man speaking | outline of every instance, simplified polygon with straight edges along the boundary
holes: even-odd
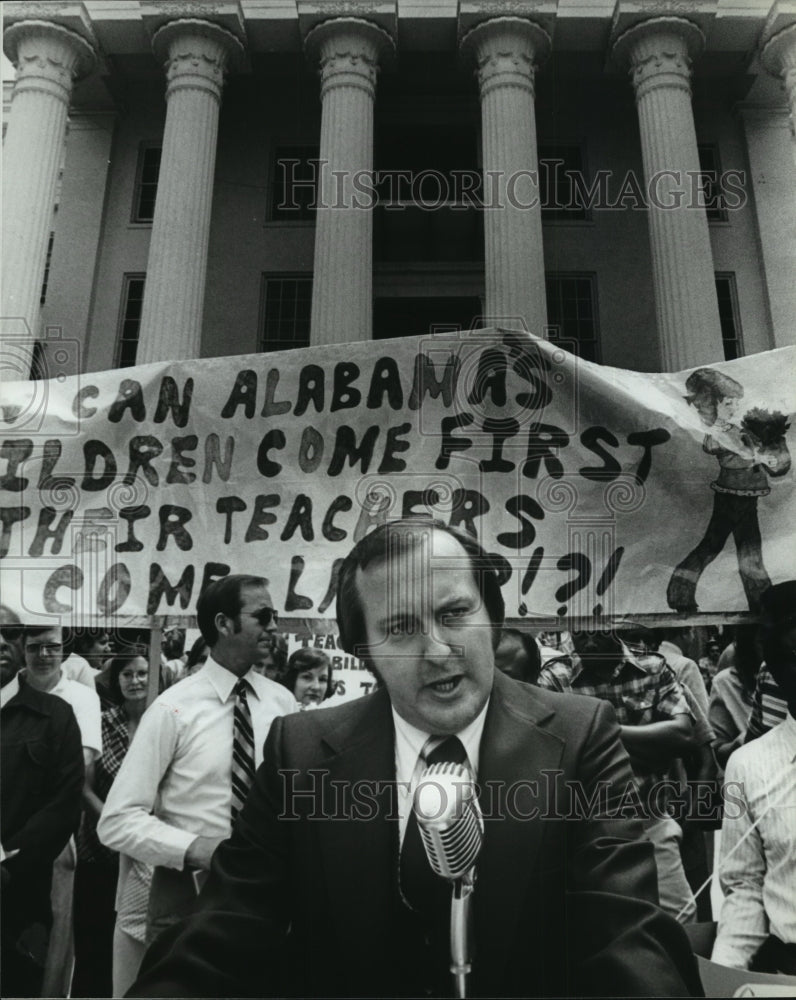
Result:
[[[683,932],[657,905],[655,862],[638,820],[618,818],[612,808],[633,781],[612,709],[598,700],[557,695],[516,682],[494,671],[494,653],[504,614],[496,569],[475,540],[437,522],[409,519],[380,526],[358,543],[341,566],[338,589],[338,622],[343,649],[366,660],[382,682],[376,693],[334,709],[277,718],[269,734],[264,761],[231,837],[216,851],[200,912],[162,936],[149,952],[132,996],[207,996],[406,997],[451,995],[450,953],[438,904],[422,885],[442,886],[441,901],[451,898],[449,884],[429,870],[424,872],[411,796],[426,767],[441,760],[466,767],[477,779],[485,827],[472,898],[472,996],[701,996],[698,975]]]

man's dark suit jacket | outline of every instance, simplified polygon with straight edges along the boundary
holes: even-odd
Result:
[[[413,996],[421,992],[412,944],[405,936],[397,883],[399,845],[395,793],[394,728],[388,695],[382,690],[341,707],[277,718],[268,737],[265,759],[231,839],[217,850],[198,913],[154,943],[130,996]],[[696,966],[681,928],[658,908],[655,861],[638,819],[607,819],[596,798],[589,817],[569,818],[565,783],[577,784],[581,813],[589,813],[588,801],[599,788],[615,800],[633,779],[611,707],[597,700],[543,691],[496,674],[480,747],[479,783],[486,827],[474,898],[474,967],[471,992],[477,996],[702,995]]]

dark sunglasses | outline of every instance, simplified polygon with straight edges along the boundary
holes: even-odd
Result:
[[[271,623],[276,624],[278,623],[278,612],[274,609],[269,607],[265,607],[256,612],[251,612],[252,617],[255,618],[262,627],[267,628]]]

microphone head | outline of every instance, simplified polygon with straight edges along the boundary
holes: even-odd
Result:
[[[470,770],[462,765],[446,762],[427,766],[421,777],[414,794],[413,807],[422,839],[431,868],[441,877],[451,880],[462,878],[474,865],[482,845],[484,826]]]

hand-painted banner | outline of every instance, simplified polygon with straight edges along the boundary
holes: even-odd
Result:
[[[25,616],[56,613],[64,617],[194,614],[196,598],[208,580],[233,571],[267,575],[279,611],[295,618],[333,617],[336,567],[355,541],[380,520],[428,512],[477,535],[501,566],[508,617],[753,610],[767,585],[794,576],[796,507],[788,446],[796,400],[793,348],[674,374],[637,373],[583,362],[551,343],[521,333],[478,331],[246,356],[174,362],[3,387],[0,490],[3,601]]]

